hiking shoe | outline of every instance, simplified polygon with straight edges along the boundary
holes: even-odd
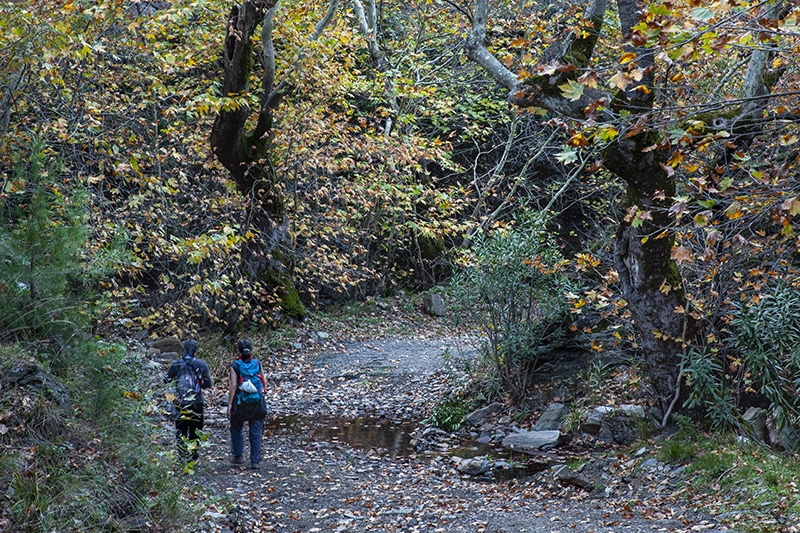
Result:
[[[260,468],[259,463],[254,462],[252,463],[251,464],[251,469],[258,470]]]
[[[243,464],[243,460],[242,456],[234,456],[232,460],[232,464],[235,465],[239,465]]]

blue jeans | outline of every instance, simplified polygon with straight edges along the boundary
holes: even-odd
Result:
[[[251,463],[260,463],[261,459],[263,424],[263,419],[257,419],[248,421],[248,433],[250,448],[250,457]],[[231,420],[230,430],[232,447],[234,456],[242,456],[244,452],[244,431],[243,426],[246,421],[237,419],[233,416]]]

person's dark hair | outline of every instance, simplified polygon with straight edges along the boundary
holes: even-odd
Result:
[[[237,343],[237,349],[242,359],[248,359],[252,357],[252,351],[253,347],[251,341],[247,339],[240,339]]]
[[[183,353],[184,357],[194,357],[196,353],[198,346],[198,341],[194,339],[187,339],[183,344]]]

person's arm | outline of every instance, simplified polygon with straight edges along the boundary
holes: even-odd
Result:
[[[202,389],[206,389],[212,387],[212,380],[209,369],[207,364],[203,363],[201,370],[201,382],[200,384]]]
[[[167,373],[165,374],[163,379],[164,383],[168,383],[173,380],[175,379],[177,372],[177,367],[175,362],[173,362],[168,369]]]
[[[229,419],[231,415],[237,387],[237,376],[235,370],[231,367],[229,378],[229,397],[226,415]]]
[[[260,379],[262,382],[263,387],[262,391],[266,389],[266,381],[264,376],[263,367],[263,366],[259,360],[259,375]]]

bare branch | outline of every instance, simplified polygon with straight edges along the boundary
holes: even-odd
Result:
[[[744,115],[754,118],[760,115],[766,105],[766,100],[761,100],[756,97],[767,95],[770,91],[774,81],[768,84],[764,80],[770,58],[775,54],[776,50],[758,48],[751,53],[750,60],[745,76],[743,95],[745,99],[755,99],[747,102],[743,105]],[[765,7],[764,19],[778,20],[784,2],[780,0]]]
[[[263,91],[262,100],[262,107],[266,106],[268,99],[272,92],[276,72],[275,59],[275,49],[272,34],[274,27],[274,17],[277,7],[277,3],[266,12],[262,26],[261,38],[263,47],[262,58],[263,67],[262,86]]]
[[[466,42],[466,49],[469,58],[484,68],[489,75],[502,86],[512,92],[518,91],[522,85],[521,81],[516,74],[505,67],[485,46],[486,38],[486,30],[488,15],[488,0],[477,0],[472,28]]]
[[[378,44],[377,39],[377,13],[375,0],[363,0],[366,5],[366,11],[361,0],[353,0],[354,8],[361,32],[367,39],[368,47],[374,66],[377,70],[382,72],[386,70],[385,60]]]
[[[20,69],[13,77],[7,88],[6,93],[0,103],[0,136],[5,136],[7,132],[11,114],[11,109],[14,102],[16,94],[25,78],[27,71],[27,65],[23,64]]]

